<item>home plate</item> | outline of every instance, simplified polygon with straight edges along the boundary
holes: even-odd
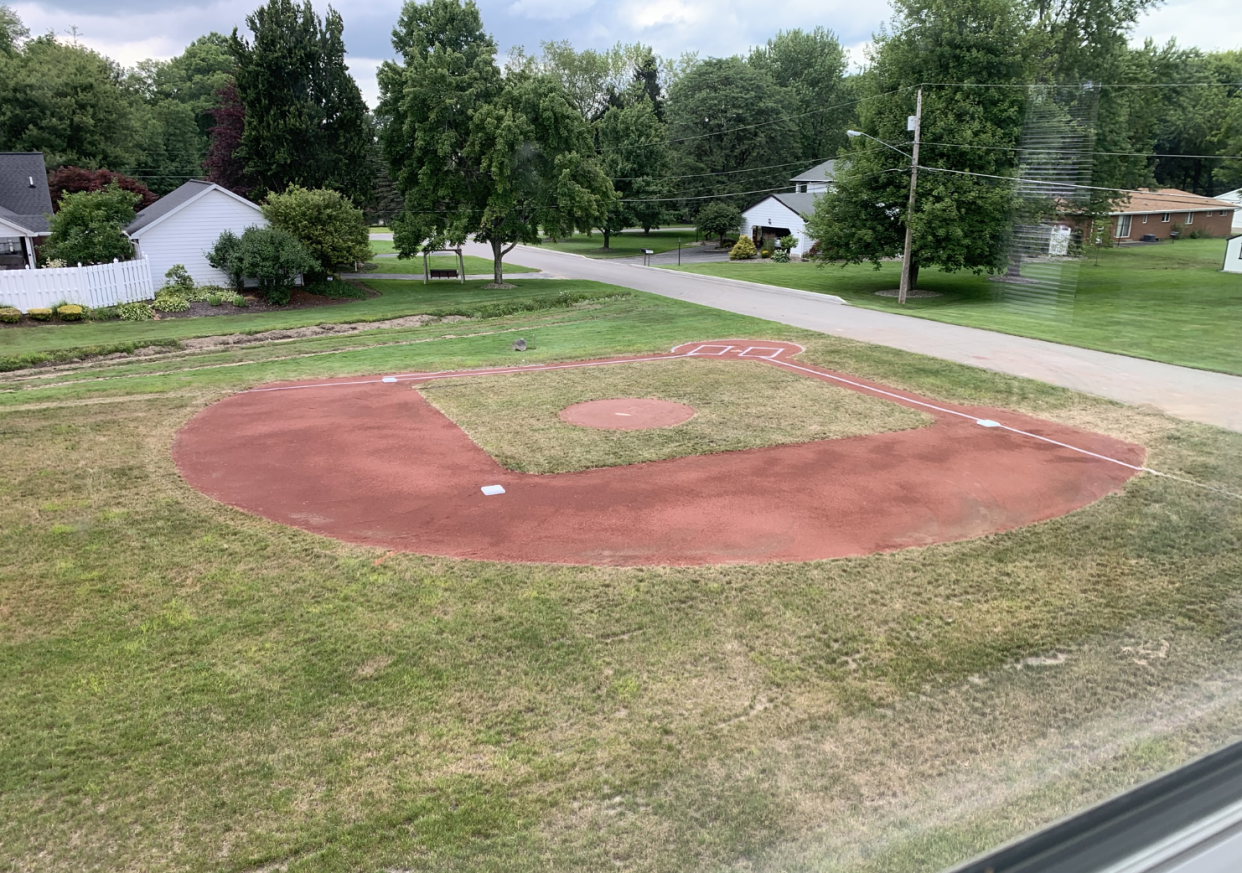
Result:
[[[492,496],[506,493],[504,487],[500,485],[490,485],[488,486],[484,486],[480,489],[484,495]]]
[[[381,381],[384,383],[394,383],[398,381],[395,377],[387,376],[389,377],[383,377]]]

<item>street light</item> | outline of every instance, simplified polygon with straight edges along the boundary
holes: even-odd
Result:
[[[854,138],[861,136],[873,140],[890,149],[899,153],[908,159],[913,159],[910,154],[900,150],[888,143],[875,137],[860,131],[854,130],[846,130],[847,137]]]
[[[847,136],[852,137],[863,136],[873,140],[907,157],[911,162],[911,174],[907,212],[907,220],[901,276],[898,294],[898,304],[904,304],[911,288],[912,238],[913,217],[915,202],[921,129],[922,100],[923,92],[921,86],[917,93],[916,115],[908,117],[908,129],[914,133],[912,154],[908,154],[877,138],[856,130],[847,130]]]

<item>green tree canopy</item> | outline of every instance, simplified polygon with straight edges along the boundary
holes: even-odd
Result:
[[[988,176],[1012,176],[1026,95],[1025,82],[1024,62],[1013,46],[1022,44],[1024,26],[1009,0],[895,0],[898,11],[891,30],[879,36],[868,84],[870,99],[860,106],[861,131],[908,152],[907,116],[915,113],[916,87],[922,83],[972,83],[1002,87],[929,86],[924,88],[921,167],[945,168],[959,173],[919,171],[911,278],[923,264],[950,270],[995,271],[1004,266],[1012,214],[1011,185]],[[822,259],[847,263],[878,262],[902,254],[905,233],[910,160],[872,140],[859,136],[840,164],[833,190],[820,198],[809,229],[820,243]]]
[[[541,227],[558,234],[592,227],[613,202],[613,188],[595,160],[590,127],[553,78],[515,70],[505,77],[495,62],[495,42],[485,33],[476,4],[454,0],[430,0],[426,3],[406,2],[392,41],[403,62],[386,62],[379,71],[385,151],[407,210],[393,225],[397,250],[405,257],[445,242],[460,244],[469,236],[492,245],[496,284],[503,284],[502,257],[519,242],[538,243]]]
[[[371,255],[368,230],[362,212],[340,193],[325,189],[310,190],[292,185],[284,193],[269,194],[261,210],[273,226],[289,232],[301,242],[318,262],[320,271],[325,274],[332,272],[336,265],[364,261]]]
[[[0,150],[44,152],[49,169],[65,164],[88,167],[129,167],[139,155],[136,139],[136,100],[126,83],[124,73],[117,64],[80,45],[59,43],[51,34],[30,40],[11,53],[0,53]]]
[[[706,237],[711,236],[719,236],[720,244],[724,244],[726,236],[739,233],[742,217],[741,211],[735,206],[730,203],[716,201],[709,203],[700,209],[696,218],[696,229]]]
[[[16,51],[23,39],[29,36],[29,32],[16,12],[9,5],[0,5],[0,55],[10,55]]]
[[[290,0],[271,0],[246,18],[254,41],[245,40],[235,29],[228,43],[236,65],[236,89],[245,108],[244,132],[240,149],[247,175],[259,192],[282,192],[291,184],[336,190],[360,203],[369,199],[373,177],[369,150],[374,136],[366,106],[346,64],[342,17],[330,7],[323,21],[315,13],[309,0],[299,7]]]
[[[641,227],[648,231],[662,222],[667,204],[661,201],[670,190],[667,178],[671,165],[671,158],[664,125],[659,121],[655,109],[643,90],[641,98],[625,105],[610,107],[596,125],[601,167],[611,180],[618,197],[597,225],[603,235],[604,250],[609,248],[611,234],[629,227]]]
[[[108,263],[114,260],[130,260],[133,256],[133,247],[122,230],[135,217],[135,208],[140,199],[138,195],[122,189],[114,183],[101,190],[65,194],[61,199],[58,211],[51,217],[51,233],[41,253],[47,258],[62,260],[71,265]]]
[[[798,123],[790,118],[795,100],[766,73],[738,58],[710,59],[694,66],[671,86],[666,114],[669,126],[669,136],[675,152],[677,175],[689,177],[679,181],[680,192],[687,197],[731,192],[751,192],[785,186],[791,174],[788,164],[802,159]],[[744,206],[755,200],[755,194],[739,193],[734,205]]]
[[[846,142],[845,130],[853,124],[856,113],[852,106],[844,105],[851,100],[851,94],[845,83],[846,54],[834,33],[821,26],[809,31],[797,29],[779,32],[763,46],[752,49],[748,59],[750,65],[763,72],[778,86],[787,89],[792,99],[788,110],[797,116],[801,145],[800,157],[809,164],[834,157]]]

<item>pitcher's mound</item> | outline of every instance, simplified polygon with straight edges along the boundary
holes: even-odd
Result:
[[[559,417],[568,423],[580,426],[619,430],[637,430],[675,426],[688,420],[695,414],[695,409],[688,405],[653,399],[636,399],[624,398],[583,402],[567,407],[559,412]]]

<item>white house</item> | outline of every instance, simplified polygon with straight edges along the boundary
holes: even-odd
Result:
[[[768,196],[743,212],[742,232],[753,239],[757,248],[770,247],[781,237],[791,234],[798,238],[798,246],[790,252],[801,258],[813,244],[806,231],[806,222],[814,212],[817,193],[776,193]]]
[[[1222,269],[1225,272],[1237,273],[1242,274],[1242,235],[1238,235],[1230,238],[1227,243],[1226,252]]]
[[[138,258],[148,258],[154,280],[159,284],[167,270],[176,264],[183,264],[197,284],[226,285],[229,277],[207,263],[206,254],[224,231],[229,230],[240,236],[248,227],[269,225],[258,205],[216,184],[195,180],[186,183],[140,212],[126,229]]]
[[[1221,195],[1217,195],[1214,199],[1228,202],[1234,204],[1239,207],[1238,211],[1234,211],[1232,223],[1232,232],[1235,234],[1242,234],[1242,187]]]
[[[834,179],[835,160],[828,160],[794,177],[790,180],[794,185],[796,193],[822,193],[828,190]]]
[[[829,190],[834,180],[835,160],[828,160],[790,179],[794,192],[769,195],[743,212],[742,233],[750,236],[758,248],[770,248],[783,236],[792,235],[798,238],[798,245],[791,253],[802,258],[815,242],[806,233],[806,222],[814,212],[816,196]]]

